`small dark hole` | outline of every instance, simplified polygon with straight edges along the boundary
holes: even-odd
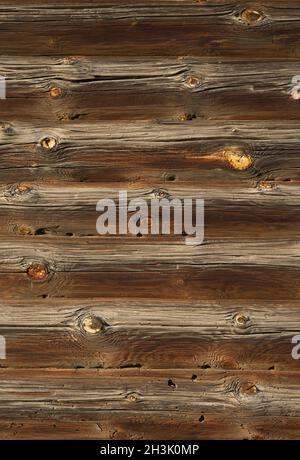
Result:
[[[168,174],[167,176],[166,174],[166,181],[175,181],[176,179],[176,175],[172,174]]]
[[[46,229],[44,228],[40,228],[36,230],[34,234],[37,235],[45,235],[46,233]]]
[[[144,236],[140,233],[139,233],[135,236],[140,237]]]
[[[210,369],[211,367],[211,366],[205,363],[206,364],[201,365],[200,368],[203,369]]]
[[[202,423],[205,419],[205,418],[202,414],[199,419],[199,422]]]
[[[272,366],[267,369],[269,370],[274,370],[275,368],[276,367]]]
[[[64,235],[69,236],[71,237],[75,235],[74,234],[70,232],[68,232]]]
[[[195,374],[193,374],[191,379],[193,380],[191,381],[195,381],[197,379],[197,375]]]
[[[174,390],[177,386],[170,378],[168,381],[168,386],[173,388]]]

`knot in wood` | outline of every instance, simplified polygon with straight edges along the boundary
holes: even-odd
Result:
[[[178,116],[178,120],[182,122],[189,121],[190,121],[196,118],[196,115],[195,114],[187,113],[183,113],[185,114],[181,114]]]
[[[168,194],[167,190],[161,189],[154,189],[156,190],[152,190],[154,191],[152,192],[155,198],[168,198],[169,196],[169,192]]]
[[[27,268],[27,274],[30,279],[37,281],[41,281],[47,278],[49,273],[47,268],[45,265],[41,264],[33,264]]]
[[[241,21],[248,25],[256,24],[257,23],[262,21],[265,17],[264,13],[256,9],[250,8],[246,8],[240,13],[240,17]]]
[[[190,75],[186,78],[185,83],[185,85],[190,88],[195,89],[193,88],[198,88],[201,84],[201,79],[199,77],[191,75]]]
[[[46,137],[41,140],[41,146],[46,150],[53,150],[57,145],[57,140],[53,137]]]
[[[245,314],[237,314],[234,319],[234,322],[237,327],[242,328],[246,328],[250,321],[250,317]]]
[[[131,393],[127,395],[126,399],[131,402],[136,402],[138,398],[136,394],[135,393]]]
[[[248,154],[240,150],[236,149],[233,149],[235,148],[224,151],[224,155],[225,159],[231,168],[242,171],[247,169],[253,164],[253,160],[251,156]]]
[[[50,95],[52,98],[56,98],[61,97],[63,93],[61,88],[57,87],[52,87],[50,91]]]
[[[30,192],[31,191],[31,187],[25,184],[19,184],[15,186],[12,194],[21,195],[23,195]]]
[[[103,323],[101,319],[95,316],[91,316],[83,319],[82,324],[82,326],[85,332],[89,334],[94,334],[98,333],[102,331],[104,327]]]
[[[251,382],[242,382],[239,389],[239,393],[242,395],[251,396],[258,393],[259,391],[259,390],[256,385]]]
[[[25,224],[21,224],[18,228],[18,233],[21,235],[32,235],[32,230],[29,226]]]

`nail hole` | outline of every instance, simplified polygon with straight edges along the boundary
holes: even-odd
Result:
[[[211,367],[209,364],[205,363],[199,367],[202,369],[210,369]]]
[[[168,382],[168,386],[174,389],[177,388],[176,382],[175,384],[172,380],[173,379],[169,379]]]
[[[176,175],[172,174],[166,174],[165,179],[166,181],[170,181],[172,182],[176,180]]]
[[[191,378],[192,381],[195,381],[197,379],[197,375],[195,374],[193,374]]]
[[[40,228],[35,231],[35,235],[45,235],[46,233],[46,232],[45,228]]]
[[[201,423],[204,422],[205,418],[202,414],[199,418],[199,422]]]

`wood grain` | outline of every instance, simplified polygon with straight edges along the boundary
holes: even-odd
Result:
[[[200,369],[220,368],[227,369],[298,370],[298,362],[291,357],[291,339],[300,330],[300,319],[297,302],[279,302],[262,301],[258,302],[232,301],[206,302],[146,300],[108,299],[97,301],[90,299],[88,303],[74,299],[68,303],[63,299],[46,298],[41,301],[32,299],[30,303],[7,302],[3,304],[3,311],[0,315],[0,334],[6,337],[8,350],[5,367],[105,368],[141,368],[141,372],[148,368],[168,368],[170,363],[179,368],[196,367]],[[100,326],[94,329],[85,326],[90,319]]]
[[[53,56],[83,55],[112,56],[134,56],[138,55],[149,56],[182,56],[186,55],[223,58],[255,60],[259,58],[273,60],[299,58],[298,45],[300,33],[300,10],[298,5],[293,2],[292,7],[285,7],[283,2],[277,8],[271,5],[263,5],[258,16],[248,22],[247,17],[242,15],[244,9],[237,1],[230,4],[222,2],[208,4],[174,3],[163,5],[150,5],[143,3],[138,6],[114,4],[102,7],[97,4],[93,8],[68,6],[53,7],[49,6],[43,8],[19,5],[18,9],[8,6],[1,12],[1,20],[5,22],[5,27],[0,32],[0,53],[8,55]]]
[[[1,380],[0,391],[5,391],[5,400],[1,401],[0,407],[5,413],[1,425],[5,427],[3,438],[7,436],[7,431],[18,437],[28,428],[28,418],[32,417],[31,426],[36,426],[41,417],[48,417],[47,437],[54,436],[57,421],[66,431],[83,417],[85,423],[77,425],[85,437],[98,437],[102,439],[144,438],[146,432],[148,436],[162,426],[159,438],[164,438],[171,428],[172,439],[181,439],[183,435],[191,436],[196,439],[213,438],[220,432],[222,437],[245,438],[253,439],[297,436],[299,409],[298,387],[299,383],[299,373],[274,372],[204,371],[192,374],[187,370],[144,371],[142,375],[140,371],[126,369],[121,371],[111,370],[75,371],[37,370],[33,371],[13,370],[1,370]],[[45,421],[39,426],[36,437],[41,436],[45,427]],[[11,421],[17,407],[19,420]],[[287,409],[291,413],[291,418],[281,417]],[[174,433],[171,427],[179,423]],[[227,411],[224,417],[224,405]],[[98,425],[99,433],[95,434]],[[232,418],[234,423],[228,423]]]
[[[6,80],[6,99],[0,99],[0,335],[5,337],[7,357],[0,360],[0,439],[95,439],[102,440],[143,439],[299,439],[300,420],[299,389],[299,361],[292,358],[293,337],[300,334],[300,247],[299,232],[300,164],[299,93],[295,89],[295,78],[300,75],[299,53],[300,11],[299,0],[257,0],[254,4],[223,0],[151,0],[107,1],[3,0],[0,7],[0,76]],[[117,199],[120,190],[127,190],[129,199],[144,198],[148,204],[152,198],[205,199],[205,243],[194,247],[185,245],[185,235],[99,235],[96,230],[96,202],[103,198]]]
[[[186,115],[209,120],[283,120],[299,120],[298,102],[293,97],[293,77],[300,74],[300,65],[296,62],[289,63],[271,62],[266,67],[265,62],[245,63],[228,62],[222,63],[187,57],[180,59],[150,59],[132,58],[110,60],[79,56],[72,60],[50,57],[21,58],[3,56],[0,62],[0,71],[7,79],[7,98],[1,102],[1,116],[10,121],[29,120],[36,123],[45,122],[54,123],[60,120],[67,123],[73,120],[86,122],[117,120],[172,120]]]

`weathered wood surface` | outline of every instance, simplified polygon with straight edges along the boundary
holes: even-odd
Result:
[[[76,7],[61,4],[57,7],[23,6],[16,7],[7,6],[1,12],[0,20],[5,22],[5,27],[0,32],[0,53],[8,55],[61,56],[69,55],[134,56],[181,56],[188,55],[206,57],[229,58],[266,59],[271,60],[299,58],[300,19],[300,7],[294,2],[280,2],[275,7],[269,2],[257,8],[257,14],[243,14],[245,8],[238,2],[223,2],[194,3],[190,2],[159,4],[119,5],[118,1],[103,7],[98,4],[90,8],[84,6]]]
[[[299,362],[292,358],[292,336],[300,334],[300,126],[300,99],[293,89],[293,78],[300,75],[300,0],[258,0],[254,4],[223,0],[153,0],[105,1],[3,0],[0,6],[0,75],[6,78],[7,98],[0,101],[0,332],[7,340],[7,359],[0,361],[0,439],[56,438],[61,439],[300,439]],[[127,189],[130,198],[201,198],[205,200],[205,244],[193,248],[184,244],[185,235],[98,235],[96,231],[96,202],[102,198],[118,198],[118,191]]]
[[[19,302],[3,303],[3,310],[0,314],[0,333],[7,338],[8,355],[4,365],[9,368],[15,367],[96,368],[116,368],[136,367],[144,369],[151,368],[168,368],[170,364],[179,368],[197,367],[203,369],[226,368],[224,369],[298,370],[298,362],[291,357],[291,339],[300,329],[300,316],[297,302],[269,302],[221,301],[217,302],[166,301],[132,300],[120,299],[83,302],[73,299],[69,303],[62,299],[46,299],[31,301],[30,305]],[[97,326],[95,330],[85,327],[86,321],[92,318]]]
[[[76,427],[78,437],[102,439],[134,439],[153,438],[154,433],[159,439],[191,439],[222,438],[249,439],[298,437],[299,415],[299,372],[264,372],[214,371],[209,372],[197,369],[153,371],[126,370],[113,370],[70,370],[1,370],[0,392],[6,394],[0,405],[4,415],[0,425],[4,432],[4,437],[22,437],[30,425],[36,429],[33,437],[40,438],[43,434],[49,437],[61,436],[61,426],[64,434]],[[8,422],[18,410],[18,421],[13,423]],[[283,417],[288,410],[290,417]]]
[[[295,120],[300,118],[298,103],[293,97],[292,91],[293,85],[292,80],[295,75],[300,75],[300,66],[298,62],[287,64],[270,62],[266,68],[265,62],[247,63],[230,62],[221,64],[194,58],[145,60],[133,58],[108,60],[104,59],[77,57],[70,61],[64,58],[22,58],[11,57],[1,59],[0,73],[5,76],[9,84],[7,99],[1,103],[2,117],[11,120],[31,120],[38,124],[42,120],[49,122],[80,120],[87,122],[97,120],[141,120],[150,119],[173,120],[186,114],[202,119],[245,120],[288,119]]]

